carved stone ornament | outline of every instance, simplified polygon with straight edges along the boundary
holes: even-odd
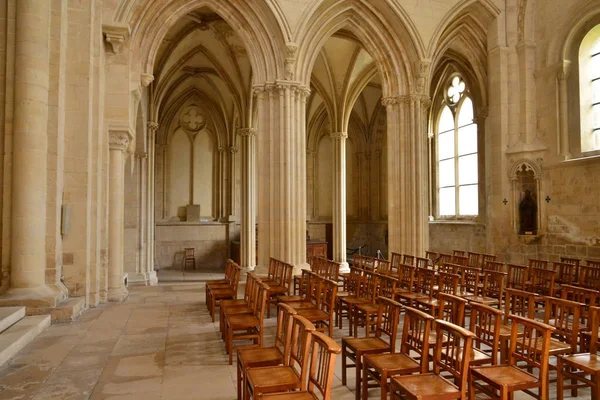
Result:
[[[331,139],[346,139],[348,138],[348,134],[345,132],[331,132],[329,135]]]
[[[110,129],[109,132],[109,148],[112,150],[117,150],[125,152],[128,148],[130,144],[132,137],[131,133],[127,130],[114,130]]]
[[[141,76],[141,82],[144,87],[146,87],[150,85],[154,80],[154,75],[147,73],[142,73]]]
[[[119,54],[121,49],[123,45],[130,35],[130,30],[129,25],[125,24],[103,24],[103,33],[105,40],[109,46],[113,54]]]
[[[244,137],[248,137],[252,138],[257,136],[256,135],[257,132],[255,128],[239,128],[237,131],[239,136]]]
[[[151,136],[153,136],[157,133],[159,126],[160,125],[156,122],[149,121],[147,125],[148,131]]]
[[[206,120],[204,115],[201,111],[199,107],[195,105],[191,105],[186,107],[180,115],[179,121],[182,128],[187,131],[195,133],[203,129],[206,125]]]

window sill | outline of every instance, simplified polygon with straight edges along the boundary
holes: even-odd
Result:
[[[448,220],[438,219],[436,220],[430,220],[429,223],[431,225],[455,225],[476,226],[485,226],[485,223],[483,221],[471,220]]]
[[[564,167],[582,165],[592,163],[600,162],[600,154],[589,154],[591,155],[581,157],[573,158],[565,160],[560,161],[555,164],[547,166],[546,169],[560,168]]]

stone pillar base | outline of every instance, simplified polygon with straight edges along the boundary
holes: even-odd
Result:
[[[33,288],[11,288],[0,296],[0,307],[17,306],[25,306],[28,315],[46,314],[68,299],[68,290],[63,286],[50,286],[44,285]]]
[[[340,266],[339,273],[342,274],[349,273],[350,271],[350,270],[348,262],[344,262],[346,261],[342,262],[341,261]]]
[[[155,271],[144,273],[129,273],[128,281],[128,285],[139,286],[154,286],[158,284],[158,279]]]
[[[109,288],[107,297],[109,302],[123,302],[128,296],[128,290],[124,287],[120,287],[122,288],[117,288],[113,289]]]

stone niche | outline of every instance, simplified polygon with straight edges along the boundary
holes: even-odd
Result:
[[[541,193],[541,169],[538,163],[531,160],[521,160],[514,164],[510,171],[513,211],[513,224],[514,232],[519,235],[519,239],[527,243],[535,242],[543,235]]]

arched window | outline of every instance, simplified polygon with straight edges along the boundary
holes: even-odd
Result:
[[[580,112],[581,134],[581,148],[582,152],[600,150],[600,25],[597,25],[588,32],[582,41],[579,51]]]
[[[443,105],[436,128],[437,142],[437,212],[439,217],[462,217],[477,216],[479,212],[478,177],[478,154],[477,125],[473,122],[474,117],[473,102],[469,96],[469,92],[465,82],[458,76],[454,76],[450,81],[444,93]]]

